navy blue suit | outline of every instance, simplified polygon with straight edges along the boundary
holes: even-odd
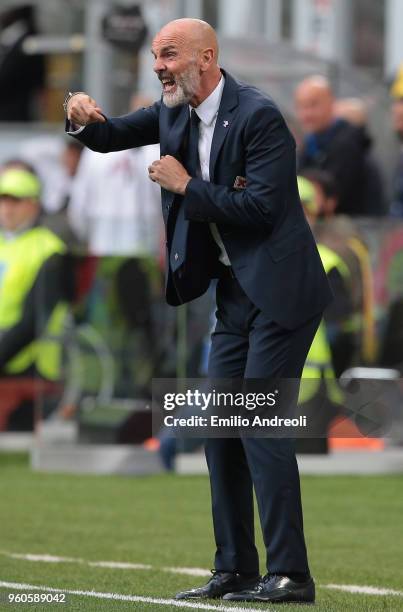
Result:
[[[288,329],[293,329],[323,311],[331,296],[329,287],[312,234],[304,216],[297,189],[295,142],[275,104],[256,88],[237,82],[226,72],[226,79],[212,144],[210,160],[210,183],[195,177],[189,182],[184,199],[162,188],[162,209],[167,231],[167,276],[166,297],[169,304],[178,305],[198,297],[206,291],[211,279],[219,275],[216,244],[212,239],[207,222],[216,222],[237,279],[251,301],[270,318]],[[119,118],[108,119],[105,124],[91,124],[77,138],[94,151],[109,152],[151,144],[160,143],[161,155],[172,155],[180,159],[189,116],[188,105],[169,109],[160,100],[151,106]],[[237,176],[246,177],[246,188],[238,191],[233,188]],[[173,232],[178,209],[184,207],[180,231]]]
[[[178,305],[198,297],[206,291],[212,278],[219,278],[217,289],[217,325],[212,337],[209,371],[210,378],[300,378],[306,356],[325,307],[331,298],[331,291],[312,234],[304,216],[297,189],[295,142],[275,104],[256,88],[238,82],[224,71],[225,83],[215,127],[210,156],[210,183],[196,177],[190,180],[183,198],[162,189],[162,208],[167,234],[166,298],[169,304]],[[206,454],[210,475],[216,550],[215,567],[219,570],[257,573],[259,568],[253,528],[253,485],[256,492],[270,571],[289,574],[309,574],[303,531],[298,469],[292,440],[263,438],[207,439]],[[77,137],[94,151],[107,152],[160,142],[161,155],[171,154],[186,163],[186,138],[189,121],[189,107],[185,105],[170,109],[160,101],[147,108],[87,128]],[[231,263],[231,273],[219,262],[217,245],[210,232],[209,222],[216,223]]]

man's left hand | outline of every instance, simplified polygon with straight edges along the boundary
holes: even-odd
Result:
[[[149,166],[148,170],[150,179],[158,184],[165,189],[173,193],[184,195],[186,187],[191,178],[184,167],[177,159],[170,155],[166,155],[155,161]]]

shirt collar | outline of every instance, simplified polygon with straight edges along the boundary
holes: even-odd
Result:
[[[216,116],[218,112],[222,96],[225,80],[224,76],[222,75],[220,80],[216,87],[212,92],[195,110],[201,121],[207,126],[211,124]],[[192,107],[189,107],[190,111],[192,110]]]

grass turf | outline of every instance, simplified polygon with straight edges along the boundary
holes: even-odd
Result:
[[[213,540],[210,516],[210,497],[207,477],[182,477],[167,475],[141,478],[56,475],[30,472],[25,456],[0,455],[0,552],[45,554],[96,561],[119,561],[152,565],[154,570],[128,570],[103,568],[74,563],[55,564],[14,559],[0,553],[0,580],[59,588],[101,591],[168,599],[178,590],[203,583],[206,579],[163,572],[162,567],[171,566],[208,568],[212,566]],[[328,583],[366,585],[403,590],[403,478],[399,476],[368,477],[303,477],[302,482],[306,534],[312,572],[317,582],[317,612],[403,610],[403,597],[358,595],[328,590],[320,586]],[[77,611],[130,610],[149,612],[156,610],[171,612],[179,608],[154,604],[118,602],[68,595],[69,605],[65,609]],[[0,609],[47,610],[50,606],[32,604],[13,606],[2,603]],[[259,531],[258,543],[264,573],[264,555]],[[279,608],[284,611],[297,608],[284,605]],[[266,606],[262,609],[276,609],[280,606]]]

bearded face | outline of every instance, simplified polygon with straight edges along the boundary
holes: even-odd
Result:
[[[154,57],[154,70],[162,85],[162,94],[163,102],[167,107],[171,108],[188,103],[196,98],[201,86],[202,74],[200,64],[201,47],[199,42],[195,42],[192,37],[175,28],[166,27],[154,38],[151,51]]]
[[[172,108],[184,104],[188,104],[197,92],[200,86],[200,77],[198,68],[196,62],[191,62],[189,66],[180,73],[175,74],[166,70],[161,72],[158,76],[162,84],[162,90],[163,102],[167,107]]]

